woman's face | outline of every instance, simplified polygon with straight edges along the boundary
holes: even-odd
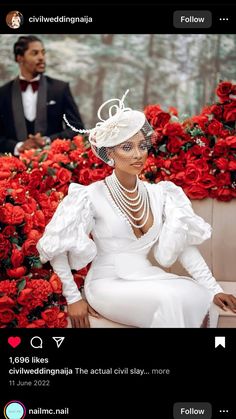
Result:
[[[129,174],[133,174],[137,175],[141,172],[146,161],[148,155],[148,151],[147,142],[142,132],[140,131],[129,139],[119,145],[114,147],[107,152],[109,158],[113,158],[115,162],[115,166],[116,170],[120,170]]]

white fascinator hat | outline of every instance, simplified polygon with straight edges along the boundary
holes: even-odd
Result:
[[[124,101],[129,91],[128,89],[121,99],[113,98],[106,101],[99,107],[97,114],[99,120],[94,128],[87,130],[77,129],[69,123],[65,114],[63,117],[67,125],[73,130],[82,134],[89,133],[88,139],[95,154],[105,162],[108,163],[109,159],[106,153],[106,148],[114,147],[121,144],[131,138],[141,130],[144,135],[145,139],[148,140],[149,148],[151,147],[151,138],[154,133],[153,129],[147,121],[144,113],[140,111],[125,107]],[[105,109],[107,106],[107,118],[102,117],[102,113],[105,113]]]

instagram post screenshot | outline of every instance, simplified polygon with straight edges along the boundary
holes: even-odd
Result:
[[[236,419],[235,385],[236,321],[236,53],[235,10],[233,5],[103,4],[64,4],[58,5],[1,4],[0,23],[0,353],[1,386],[0,418],[13,419],[34,418],[105,419]]]

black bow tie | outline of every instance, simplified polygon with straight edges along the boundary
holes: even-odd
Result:
[[[33,91],[33,92],[37,91],[39,87],[39,80],[32,81],[28,81],[23,79],[21,79],[19,80],[20,84],[21,91],[25,92],[29,84],[30,86],[31,84]]]

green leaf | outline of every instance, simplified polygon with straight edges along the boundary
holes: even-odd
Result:
[[[18,284],[18,290],[19,292],[23,290],[24,289],[26,284],[26,280],[25,279],[21,280]]]
[[[78,148],[77,147],[73,142],[70,142],[70,150],[74,150]]]
[[[48,154],[47,153],[43,153],[39,159],[39,161],[40,163],[46,160],[48,156]]]
[[[19,242],[18,238],[14,237],[10,237],[9,239],[11,243],[18,244]]]
[[[54,168],[50,167],[48,167],[47,170],[48,175],[53,176],[56,174],[56,170]]]

